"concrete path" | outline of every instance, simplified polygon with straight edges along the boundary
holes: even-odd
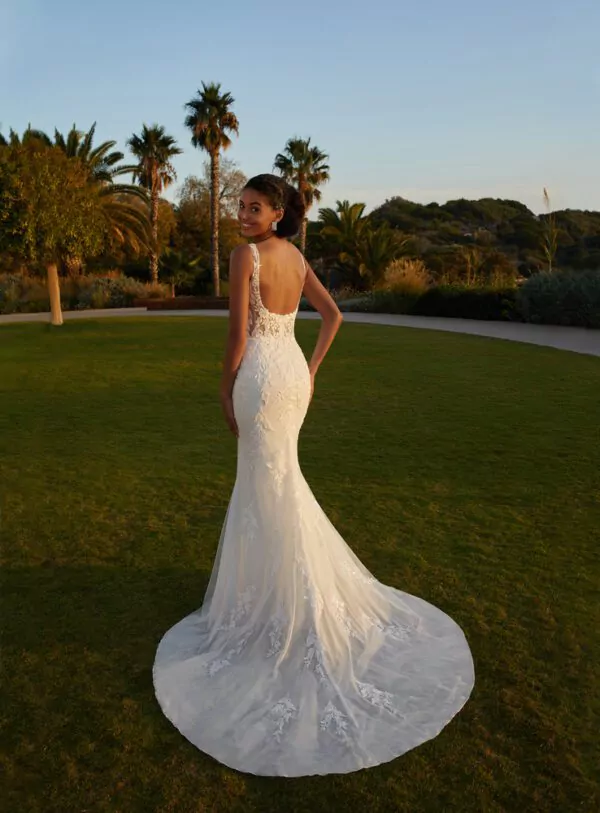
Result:
[[[582,328],[541,325],[496,321],[485,321],[432,317],[344,312],[344,320],[349,323],[359,323],[402,326],[412,328],[462,333],[546,346],[600,357],[600,330]],[[148,311],[145,307],[72,311],[62,311],[65,322],[72,319],[143,316],[153,317],[172,316],[193,316],[201,318],[207,316],[228,317],[228,311],[218,310],[176,310]],[[19,314],[0,316],[0,325],[24,322],[50,322],[50,312],[29,314]],[[319,319],[319,313],[299,311],[298,319]]]

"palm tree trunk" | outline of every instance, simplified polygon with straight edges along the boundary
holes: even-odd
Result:
[[[52,325],[59,326],[63,324],[63,321],[60,298],[60,292],[57,263],[49,263],[47,266],[47,279],[51,313],[51,318],[50,322]]]
[[[300,231],[300,251],[305,255],[307,234],[307,226],[308,218],[305,216],[302,220]],[[304,173],[299,173],[298,180],[298,190],[303,200],[306,204],[306,196],[304,176]],[[308,210],[307,207],[305,214],[307,214]]]
[[[301,224],[300,237],[300,249],[303,255],[304,253],[305,255],[307,236],[307,228],[308,218],[304,217]]]
[[[151,192],[151,218],[152,240],[152,246],[150,252],[150,273],[152,284],[158,285],[158,223],[159,201],[158,189],[153,185]]]
[[[220,295],[219,262],[219,160],[220,156],[218,150],[211,153],[211,261],[213,281],[213,294],[216,298]]]

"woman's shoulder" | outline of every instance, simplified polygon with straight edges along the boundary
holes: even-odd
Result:
[[[254,266],[254,251],[249,243],[244,243],[235,247],[230,254],[230,273],[234,273],[239,272],[246,276],[251,276]]]
[[[281,238],[280,242],[286,244],[278,247],[278,251],[282,252],[280,256],[284,256],[288,259],[294,258],[295,259],[300,258],[298,259],[304,260],[304,256],[297,246],[292,243],[289,239],[285,238]]]
[[[242,259],[245,257],[249,257],[253,255],[253,250],[250,243],[242,243],[233,248],[229,256],[233,259]]]
[[[254,260],[254,249],[250,243],[244,243],[236,246],[230,253],[230,264],[234,266],[242,266],[248,268],[253,266]]]

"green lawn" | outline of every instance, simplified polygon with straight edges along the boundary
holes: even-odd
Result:
[[[469,702],[439,736],[390,763],[350,775],[296,779],[259,778],[235,772],[195,749],[164,717],[154,697],[151,671],[156,645],[168,627],[201,604],[235,475],[236,442],[222,418],[217,395],[226,330],[225,318],[133,318],[68,321],[59,329],[35,322],[0,328],[0,451],[2,583],[2,771],[7,813],[254,811],[458,813],[481,811],[591,813],[600,807],[600,781],[597,744],[600,719],[599,609],[600,467],[600,359],[540,347],[426,330],[344,324],[316,379],[315,395],[300,437],[300,460],[305,476],[330,519],[377,578],[438,605],[463,627],[474,655],[477,682]],[[299,320],[296,335],[308,356],[317,336],[318,323]]]

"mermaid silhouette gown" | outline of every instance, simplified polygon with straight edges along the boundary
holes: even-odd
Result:
[[[378,581],[357,558],[320,507],[301,471],[298,458],[298,436],[310,403],[310,376],[306,359],[293,333],[297,311],[283,315],[269,312],[262,303],[259,284],[260,254],[253,244],[254,266],[251,278],[246,350],[233,389],[234,410],[239,430],[236,479],[224,520],[214,564],[202,605],[169,629],[158,643],[153,670],[154,691],[164,714],[190,742],[225,765],[250,774],[287,777],[350,772],[384,763],[435,737],[466,703],[474,684],[474,664],[463,630],[444,612],[424,600]]]

